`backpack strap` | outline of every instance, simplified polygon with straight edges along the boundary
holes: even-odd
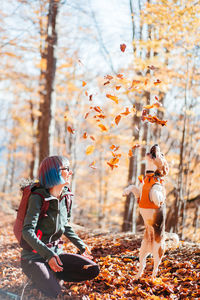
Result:
[[[36,192],[32,192],[32,194],[35,194],[40,196],[43,200],[40,213],[39,218],[39,219],[43,218],[46,214],[47,211],[49,207],[49,201],[45,201],[45,197],[40,193]]]
[[[72,217],[71,216],[72,199],[72,197],[73,195],[70,189],[66,186],[65,188],[68,190],[64,192],[61,198],[61,201],[64,197],[65,199],[65,203],[67,211],[68,218]]]

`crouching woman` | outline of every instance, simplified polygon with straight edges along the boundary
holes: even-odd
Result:
[[[39,183],[31,188],[31,194],[28,201],[28,206],[23,226],[22,235],[24,241],[24,245],[21,255],[21,264],[22,270],[32,281],[38,290],[41,290],[47,297],[57,297],[61,292],[60,280],[67,282],[79,282],[95,278],[99,273],[99,268],[97,264],[92,261],[90,250],[74,231],[70,225],[69,220],[71,213],[71,194],[68,187],[72,173],[69,169],[69,162],[65,157],[59,156],[50,156],[43,160],[39,168]],[[78,248],[81,254],[76,254],[64,253],[61,239],[62,233]],[[41,218],[41,210],[44,206],[44,200],[46,207],[45,213]]]

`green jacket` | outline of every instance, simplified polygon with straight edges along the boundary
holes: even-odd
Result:
[[[84,243],[77,235],[73,230],[69,223],[69,219],[71,214],[71,204],[68,212],[67,210],[65,196],[70,200],[70,196],[67,187],[64,188],[60,200],[50,194],[48,190],[42,187],[38,187],[34,192],[39,193],[37,194],[31,194],[28,201],[28,206],[26,215],[24,220],[24,224],[22,232],[23,239],[36,251],[30,251],[23,249],[21,255],[22,259],[27,259],[34,260],[42,257],[47,261],[52,257],[57,254],[58,255],[63,252],[62,248],[54,245],[50,247],[46,245],[48,244],[57,241],[63,234],[83,253],[86,247]],[[40,219],[39,217],[43,201],[49,201],[49,206],[47,211],[44,217]],[[39,233],[40,237],[37,237],[37,233]],[[42,197],[38,194],[42,194]]]

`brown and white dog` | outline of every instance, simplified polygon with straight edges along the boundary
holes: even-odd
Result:
[[[131,185],[124,190],[123,195],[128,195],[131,191],[138,200],[140,213],[144,221],[145,229],[144,236],[141,245],[139,259],[139,263],[140,263],[138,272],[136,276],[136,280],[140,278],[143,272],[146,265],[146,259],[149,254],[152,254],[154,259],[154,266],[152,275],[153,279],[157,274],[159,265],[161,261],[165,251],[165,228],[166,206],[165,204],[166,194],[163,177],[167,175],[169,171],[168,164],[164,156],[160,151],[160,147],[156,144],[151,148],[149,153],[147,153],[146,158],[146,174],[142,184],[141,188],[136,187],[135,185]],[[178,246],[179,240],[177,234],[170,234],[176,245],[174,246]]]

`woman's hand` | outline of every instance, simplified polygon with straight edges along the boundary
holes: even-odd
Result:
[[[89,259],[93,259],[93,256],[91,255],[91,251],[89,247],[87,246],[85,250],[82,254],[83,256]]]
[[[61,260],[60,259],[58,255],[55,256],[53,256],[48,262],[49,265],[51,269],[55,272],[59,272],[63,271],[63,267],[60,266],[63,265]]]

